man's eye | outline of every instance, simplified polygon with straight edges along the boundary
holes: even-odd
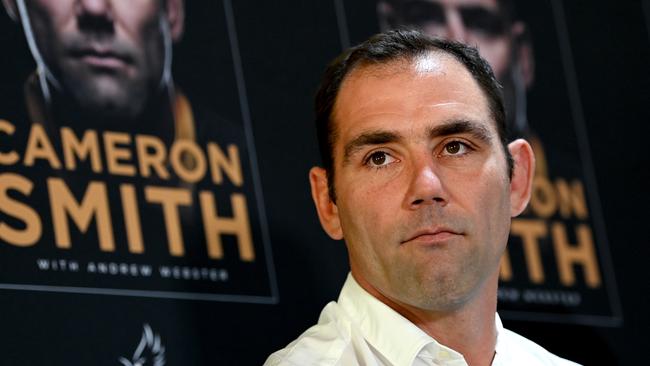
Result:
[[[448,143],[444,146],[443,156],[444,155],[462,155],[468,152],[468,145],[462,142],[458,141],[453,141]]]
[[[382,167],[387,165],[395,161],[393,157],[386,153],[382,151],[378,151],[373,153],[367,158],[366,164],[372,167]]]

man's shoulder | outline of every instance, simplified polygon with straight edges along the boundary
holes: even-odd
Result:
[[[335,302],[331,302],[325,307],[321,313],[318,323],[308,329],[295,340],[282,349],[270,355],[264,364],[265,366],[312,365],[341,365],[346,353],[351,347],[352,329],[349,321]]]
[[[545,366],[581,366],[574,362],[567,360],[552,353],[533,341],[507,329],[502,329],[507,340],[505,347],[507,347],[508,358],[516,364],[520,364]]]

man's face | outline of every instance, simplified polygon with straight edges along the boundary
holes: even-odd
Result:
[[[368,66],[355,70],[344,80],[334,108],[333,119],[337,136],[334,147],[336,209],[342,233],[348,247],[352,272],[357,279],[368,284],[394,302],[431,310],[450,310],[470,301],[490,278],[496,279],[498,264],[506,244],[511,217],[510,186],[505,155],[485,98],[478,85],[462,65],[445,55],[430,54],[410,62],[393,62],[384,66]]]
[[[164,49],[159,20],[160,20],[162,2],[158,0],[101,0],[89,1],[67,0],[32,0],[26,2],[36,42],[46,64],[65,93],[69,94],[85,112],[100,112],[119,117],[133,118],[141,112],[148,99],[160,83],[164,59]]]
[[[393,2],[395,6],[390,11],[394,27],[401,26],[407,26],[416,28],[429,35],[457,41],[478,48],[481,54],[491,65],[497,79],[502,80],[510,65],[512,43],[510,26],[503,17],[496,0],[398,0]],[[385,2],[383,6],[388,6]]]

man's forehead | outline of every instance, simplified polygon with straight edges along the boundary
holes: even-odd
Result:
[[[410,58],[404,58],[380,64],[365,64],[357,67],[348,74],[342,83],[332,113],[332,119],[335,136],[347,135],[352,130],[356,130],[378,118],[378,122],[393,114],[405,116],[417,111],[456,108],[460,105],[467,105],[461,111],[481,119],[487,116],[491,120],[487,98],[471,74],[463,64],[452,56],[442,51],[433,51]]]
[[[419,73],[444,73],[449,69],[458,66],[466,69],[459,61],[449,54],[443,51],[437,50],[423,51],[421,54],[398,57],[392,60],[381,62],[361,62],[350,71],[344,78],[341,84],[340,90],[343,90],[350,83],[367,79],[384,79],[388,77],[410,74],[414,72]]]
[[[400,57],[389,61],[377,63],[362,63],[355,67],[346,75],[341,83],[333,111],[335,115],[341,102],[348,97],[352,89],[365,89],[374,95],[377,90],[362,87],[393,78],[397,80],[423,76],[437,76],[444,77],[453,73],[456,79],[465,83],[473,85],[479,88],[467,67],[453,56],[443,51],[437,50],[430,50],[417,55]],[[438,89],[434,78],[431,82],[431,90]],[[359,100],[355,102],[363,102]]]

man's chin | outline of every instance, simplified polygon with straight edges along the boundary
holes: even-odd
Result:
[[[464,278],[462,274],[451,272],[445,273],[441,271],[434,274],[429,274],[428,279],[424,280],[421,285],[412,295],[413,300],[420,308],[438,312],[452,312],[461,308],[473,297],[475,290],[470,279]]]
[[[119,78],[106,75],[72,83],[69,88],[73,98],[85,111],[94,111],[97,113],[105,113],[112,116],[121,116],[126,118],[137,115],[142,109],[146,95],[145,88],[125,82]]]
[[[130,101],[121,96],[117,98],[110,96],[97,95],[92,98],[79,99],[78,97],[79,104],[85,111],[93,113],[102,113],[108,116],[122,117],[126,118],[137,115],[142,108],[142,103],[136,100],[132,99]]]
[[[125,122],[123,123],[134,121],[142,112],[144,103],[137,98],[131,98],[121,95],[117,96],[113,95],[105,95],[99,93],[92,95],[79,95],[75,96],[80,109],[80,114],[87,118],[102,120],[113,121],[116,123]]]

